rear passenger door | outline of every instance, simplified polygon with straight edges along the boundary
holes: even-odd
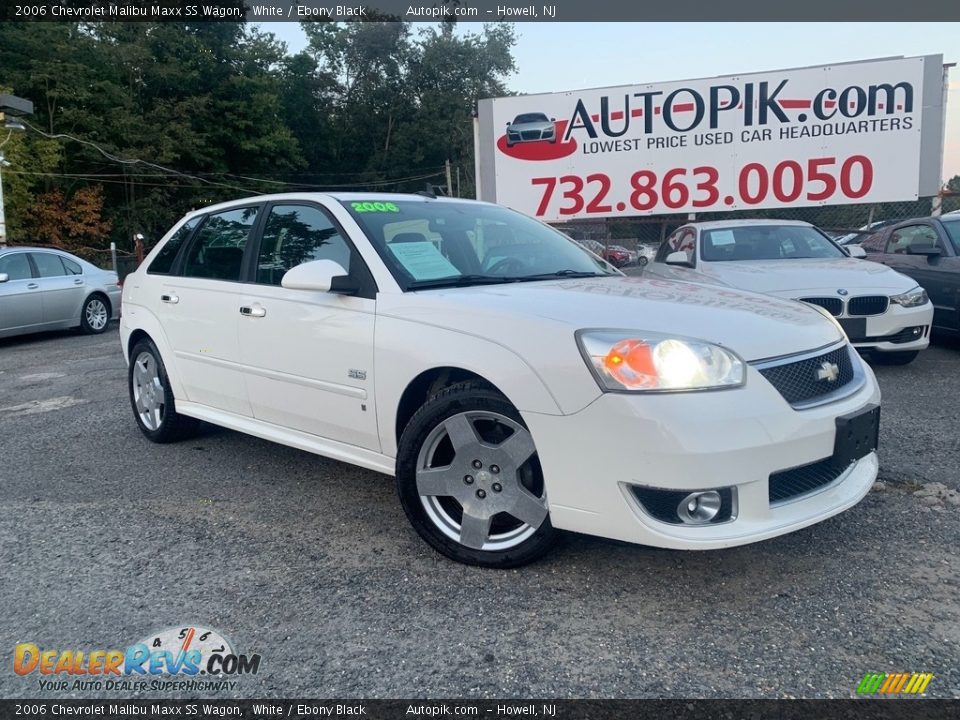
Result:
[[[268,207],[254,262],[254,281],[244,286],[240,305],[247,310],[239,319],[239,343],[253,415],[259,420],[366,449],[380,451],[373,386],[373,350],[376,287],[363,260],[339,225],[322,205],[304,202],[281,202]],[[280,284],[284,273],[301,263],[324,259],[335,261],[348,271],[360,291],[353,295],[282,288]]]
[[[37,270],[43,307],[43,320],[45,324],[63,323],[75,320],[78,326],[80,323],[80,313],[86,291],[83,276],[69,272],[58,254],[50,252],[34,251],[29,254]]]
[[[172,349],[174,362],[188,401],[249,418],[251,411],[241,370],[237,335],[243,271],[249,239],[259,216],[261,204],[220,211],[207,215],[158,287],[157,312]]]

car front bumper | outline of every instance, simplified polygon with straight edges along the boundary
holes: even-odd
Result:
[[[824,520],[856,504],[869,490],[878,473],[878,459],[874,451],[860,459],[830,483],[784,502],[771,503],[768,493],[770,475],[831,457],[836,437],[836,419],[880,403],[880,393],[871,370],[858,358],[867,380],[857,392],[836,402],[795,411],[759,372],[750,366],[746,386],[731,390],[661,395],[604,394],[579,413],[558,417],[525,412],[524,417],[534,437],[544,473],[552,523],[557,528],[653,546],[681,549],[711,549],[741,545],[784,534]],[[655,519],[641,507],[633,492],[633,486],[671,490],[704,490],[734,488],[736,500],[735,516],[726,522],[700,525],[673,524]]]
[[[929,301],[923,305],[909,308],[892,303],[883,314],[866,317],[866,338],[862,339],[851,338],[851,343],[854,347],[882,352],[905,352],[925,349],[929,344],[930,327],[933,321],[933,305]],[[921,329],[912,333],[908,331],[917,328]]]

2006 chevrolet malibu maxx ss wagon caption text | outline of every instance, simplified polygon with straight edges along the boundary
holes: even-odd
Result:
[[[170,231],[124,284],[121,335],[135,420],[148,439],[163,443],[186,437],[202,420],[395,476],[401,504],[416,531],[439,552],[462,562],[499,567],[520,566],[547,552],[558,528],[666,548],[709,549],[748,543],[790,532],[837,514],[861,500],[876,477],[880,393],[873,375],[830,315],[803,303],[703,284],[628,277],[545,224],[496,205],[419,195],[305,194],[259,196],[191,212]]]

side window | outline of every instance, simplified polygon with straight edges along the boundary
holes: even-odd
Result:
[[[32,279],[32,271],[26,253],[20,252],[16,252],[0,257],[0,273],[7,274],[10,281]]]
[[[256,281],[263,284],[280,285],[282,277],[289,269],[306,262],[325,259],[335,261],[349,272],[351,255],[349,246],[323,211],[316,207],[299,205],[279,205],[273,207],[268,218],[260,246],[256,274]]]
[[[938,246],[938,239],[936,231],[928,225],[911,225],[894,230],[887,245],[886,252],[894,254],[908,254],[910,246]]]
[[[858,242],[855,238],[852,243],[858,244],[867,252],[879,253],[884,251],[884,240],[885,234],[881,231],[865,237],[864,239]]]
[[[58,255],[51,253],[31,253],[31,256],[37,268],[40,277],[59,277],[67,274],[63,264],[62,264]]]
[[[186,241],[200,222],[200,217],[195,217],[183,224],[165,243],[147,269],[149,274],[169,274],[178,253]]]
[[[654,262],[664,262],[666,257],[677,249],[679,245],[679,240],[682,232],[685,232],[686,228],[680,228],[665,239],[658,249]]]
[[[60,255],[60,259],[63,264],[67,274],[70,275],[82,275],[83,273],[82,267],[76,262],[69,258]]]
[[[184,266],[183,276],[231,281],[240,281],[244,249],[258,212],[258,208],[241,208],[214,214],[209,216],[191,245]]]

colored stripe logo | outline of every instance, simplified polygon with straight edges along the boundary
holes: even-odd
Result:
[[[923,694],[933,678],[933,673],[867,673],[857,688],[856,694]]]

